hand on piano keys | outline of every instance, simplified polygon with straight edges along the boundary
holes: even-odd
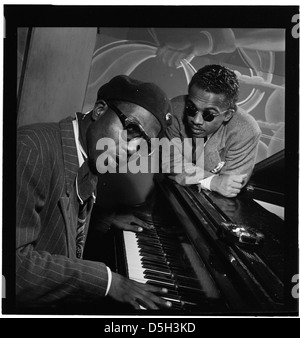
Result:
[[[145,229],[153,229],[153,224],[150,224],[143,220],[129,213],[123,213],[119,214],[113,214],[109,215],[104,218],[102,216],[102,223],[104,222],[117,229],[127,231],[138,232],[142,232],[144,228]]]
[[[134,309],[138,310],[142,308],[153,310],[157,310],[161,308],[169,308],[172,306],[171,302],[164,299],[158,295],[164,295],[168,292],[166,288],[162,288],[151,285],[140,283],[129,279],[121,275],[112,272],[112,281],[110,289],[108,295],[114,299],[123,303],[128,303],[133,306]]]
[[[203,291],[191,272],[191,267],[187,265],[182,265],[181,256],[183,253],[174,241],[174,234],[161,232],[159,238],[155,227],[153,230],[146,230],[141,233],[135,233],[127,231],[123,232],[128,274],[129,278],[143,284],[157,286],[167,289],[168,293],[162,296],[166,300],[172,303],[171,310],[181,311],[184,309],[195,309],[199,303],[203,302]]]

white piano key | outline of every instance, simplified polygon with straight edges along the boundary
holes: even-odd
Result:
[[[166,272],[162,272],[159,270],[155,269],[155,267],[147,268],[142,267],[142,256],[139,251],[137,234],[133,232],[129,231],[125,231],[123,232],[125,248],[127,263],[129,278],[137,281],[142,283],[146,283],[148,281],[152,281],[152,279],[145,278],[144,275],[145,270],[154,272],[158,274],[163,274],[168,275],[170,274]],[[166,285],[171,284],[166,282]]]

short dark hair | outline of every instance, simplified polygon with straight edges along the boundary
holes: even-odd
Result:
[[[224,94],[226,98],[226,103],[228,103],[230,109],[237,109],[236,103],[238,99],[239,93],[239,83],[236,75],[233,71],[228,68],[221,65],[213,64],[211,65],[207,65],[199,69],[193,76],[189,84],[188,89],[190,92],[191,87],[195,85],[199,88],[207,92],[211,92],[217,94]]]

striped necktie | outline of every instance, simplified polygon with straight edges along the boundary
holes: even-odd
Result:
[[[82,258],[86,234],[87,222],[89,218],[95,198],[94,192],[96,191],[97,182],[98,180],[97,175],[95,175],[90,171],[89,166],[86,160],[79,169],[77,175],[78,190],[78,194],[82,203],[79,205],[78,218],[77,232],[76,241],[76,254],[77,258]]]
[[[87,200],[84,204],[79,206],[78,224],[77,228],[76,245],[76,257],[78,258],[82,258],[84,246],[85,238],[85,228],[86,226],[88,213],[87,212],[88,202]]]

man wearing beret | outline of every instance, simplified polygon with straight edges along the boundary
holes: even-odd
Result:
[[[212,64],[204,66],[194,74],[188,87],[188,95],[179,96],[172,99],[173,113],[172,125],[166,131],[166,135],[173,143],[177,150],[177,156],[172,157],[171,166],[172,178],[182,185],[191,184],[198,184],[201,189],[214,191],[225,197],[235,197],[250,178],[255,163],[259,140],[261,133],[260,129],[254,118],[236,105],[239,92],[239,84],[235,73],[226,67]],[[183,142],[189,139],[190,143],[186,142],[187,148],[182,147]],[[184,155],[181,149],[185,150]]]
[[[160,288],[135,282],[113,272],[104,263],[82,259],[89,224],[91,211],[96,198],[95,194],[98,177],[97,160],[102,151],[97,148],[98,141],[104,138],[110,138],[117,146],[117,152],[109,161],[117,161],[136,152],[140,141],[147,141],[163,133],[171,119],[171,105],[164,92],[154,84],[141,82],[122,75],[114,78],[99,89],[94,108],[86,114],[77,113],[75,118],[71,117],[64,119],[58,123],[40,123],[19,128],[17,135],[17,196],[16,251],[16,302],[21,308],[40,306],[45,307],[73,302],[97,302],[106,296],[139,309],[140,305],[149,309],[156,309],[172,305],[161,297],[168,291]],[[127,142],[122,142],[122,146],[118,147],[119,137],[125,130],[127,134]],[[119,219],[116,223],[125,223],[126,228],[133,219],[125,220]],[[136,219],[137,224],[143,228],[144,223]]]

